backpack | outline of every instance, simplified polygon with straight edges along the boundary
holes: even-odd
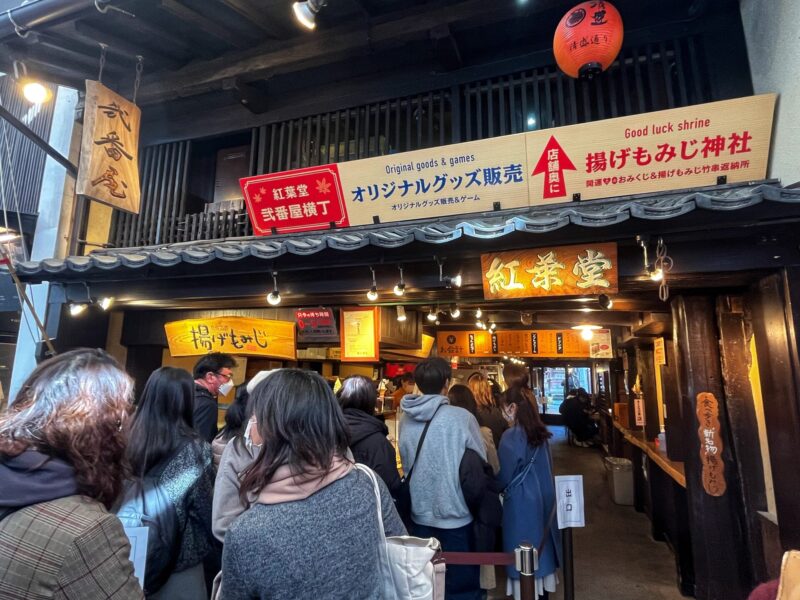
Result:
[[[174,569],[180,549],[181,534],[175,505],[160,484],[160,479],[171,459],[179,453],[185,445],[181,445],[172,454],[150,470],[143,478],[130,480],[125,483],[116,514],[124,527],[147,527],[148,531],[145,577],[143,588],[146,595],[154,594],[164,585]]]

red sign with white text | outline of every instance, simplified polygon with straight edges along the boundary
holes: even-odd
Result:
[[[256,235],[266,235],[326,229],[333,224],[337,227],[348,227],[349,222],[337,164],[325,165],[244,178],[240,182],[248,212]]]

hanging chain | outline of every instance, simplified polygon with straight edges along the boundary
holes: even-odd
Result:
[[[659,298],[665,303],[669,298],[668,274],[672,269],[674,265],[673,260],[667,253],[667,248],[664,243],[663,238],[659,237],[656,249],[656,258],[654,262],[654,267],[662,272],[662,278],[659,287]]]
[[[16,23],[12,15],[12,9],[6,13],[13,27],[15,32],[20,38],[25,39],[30,35],[31,31],[30,29],[21,26]]]
[[[105,65],[106,61],[107,44],[99,43],[100,49],[101,49],[99,65],[98,82],[102,84],[102,78]]]
[[[138,91],[140,86],[143,69],[143,56],[137,54],[136,75],[134,85],[134,89],[132,101],[135,105],[137,100]]]

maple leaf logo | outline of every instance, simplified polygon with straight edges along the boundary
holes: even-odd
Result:
[[[316,180],[316,190],[321,194],[326,195],[330,193],[331,184],[325,179]]]
[[[265,195],[267,194],[267,190],[266,187],[262,186],[259,191],[260,191],[260,194]]]
[[[262,198],[262,194],[258,193],[254,194],[253,198],[255,202],[261,202]]]

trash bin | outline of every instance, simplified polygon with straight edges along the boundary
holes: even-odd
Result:
[[[632,462],[628,459],[613,457],[606,457],[604,462],[607,474],[609,489],[612,499],[616,504],[623,505],[634,505],[633,470]]]

